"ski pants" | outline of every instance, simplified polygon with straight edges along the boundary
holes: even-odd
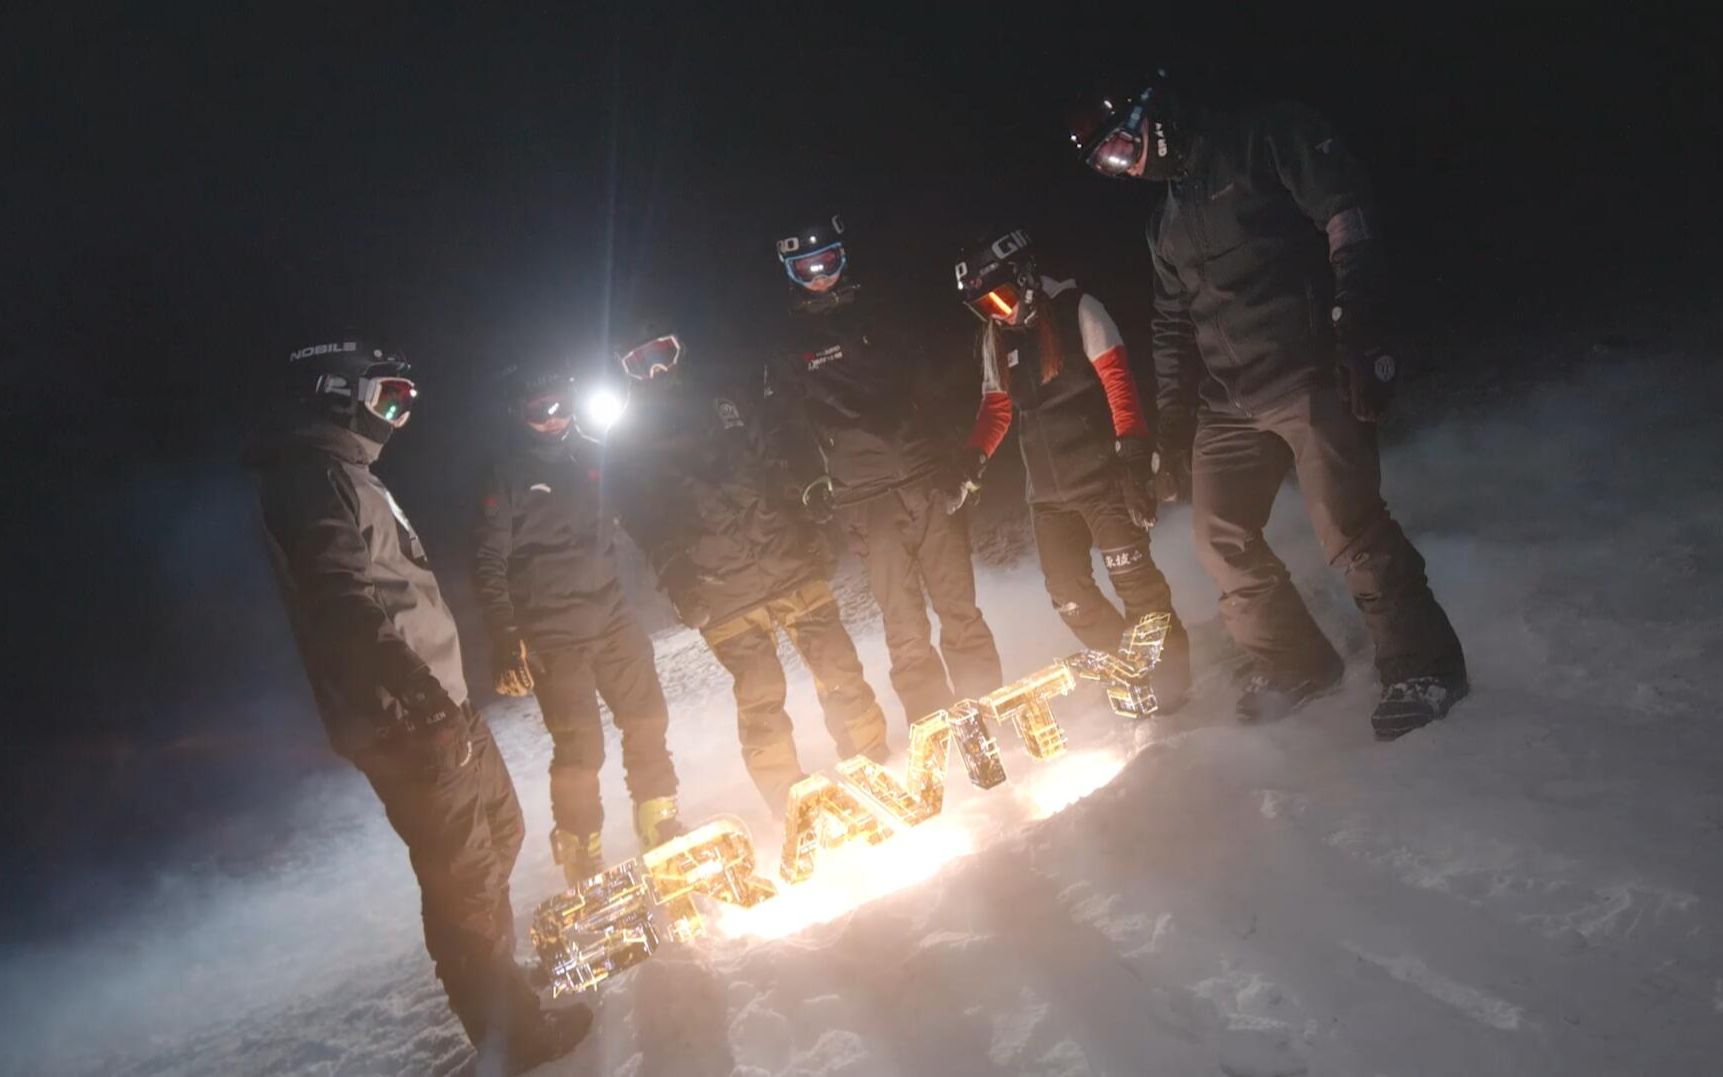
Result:
[[[623,766],[630,795],[635,804],[676,794],[677,780],[666,742],[669,712],[656,670],[652,642],[624,604],[612,609],[602,635],[591,642],[535,656],[535,692],[554,746],[549,768],[552,813],[556,828],[580,836],[600,832],[603,820],[598,778],[604,759],[604,731],[597,700],[602,696],[620,733]]]
[[[998,687],[1003,675],[993,636],[977,605],[966,513],[948,515],[933,495],[931,483],[918,482],[839,509],[839,517],[853,550],[866,566],[873,595],[880,607],[891,664],[890,677],[909,722],[950,705],[956,698],[978,697]],[[930,600],[941,625],[938,652],[934,649],[927,608]]]
[[[419,886],[426,947],[452,1008],[475,1046],[491,1031],[524,1028],[539,1018],[537,997],[514,962],[514,932],[508,880],[523,841],[523,818],[511,779],[486,723],[467,707],[473,755],[464,767],[433,773],[408,745],[387,737],[353,756],[382,802],[389,822],[406,845]]]
[[[804,776],[795,747],[792,722],[785,709],[787,683],[777,652],[776,628],[783,629],[811,672],[827,729],[844,759],[860,753],[881,761],[886,753],[884,717],[864,674],[852,641],[840,618],[838,604],[825,580],[815,580],[702,631],[717,660],[732,674],[738,711],[738,732],[744,763],[771,811],[780,817],[785,810],[788,790]]]
[[[1342,660],[1312,619],[1286,569],[1262,536],[1277,492],[1289,469],[1294,470],[1315,532],[1330,565],[1341,570],[1374,640],[1378,673],[1385,684],[1410,676],[1461,674],[1466,668],[1460,642],[1428,585],[1424,561],[1389,514],[1380,492],[1380,465],[1376,426],[1358,421],[1331,387],[1320,385],[1298,391],[1252,417],[1200,411],[1193,451],[1193,513],[1197,553],[1222,592],[1221,617],[1235,641],[1264,668],[1324,678],[1338,674]]]
[[[1117,651],[1126,627],[1149,613],[1173,610],[1168,582],[1151,558],[1149,533],[1134,524],[1119,491],[1111,485],[1066,500],[1031,502],[1031,513],[1035,538],[1047,590],[1056,611],[1085,647],[1097,650]],[[1125,607],[1124,616],[1101,592],[1093,576],[1091,550],[1099,548],[1108,576]],[[1168,647],[1183,647],[1184,631],[1175,614]]]

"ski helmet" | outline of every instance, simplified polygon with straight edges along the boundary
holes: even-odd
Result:
[[[350,337],[294,349],[288,356],[292,390],[299,399],[332,406],[332,410],[351,428],[376,440],[384,442],[392,431],[407,424],[418,393],[407,362],[384,349]]]
[[[844,224],[840,216],[832,215],[829,219],[818,221],[778,240],[776,246],[778,256],[790,281],[801,289],[823,292],[837,284],[847,264],[847,258],[843,244]]]
[[[1134,174],[1147,180],[1168,181],[1181,173],[1189,157],[1190,135],[1187,113],[1177,88],[1164,69],[1156,69],[1150,78],[1102,89],[1086,96],[1074,105],[1068,118],[1068,135],[1083,162],[1108,178]]]
[[[499,378],[505,405],[513,420],[525,424],[537,437],[558,441],[566,439],[577,421],[574,380],[567,364],[559,361],[518,363],[505,369]]]
[[[1026,232],[1020,229],[999,233],[989,233],[975,243],[955,266],[956,284],[963,302],[983,321],[1011,325],[1026,325],[1037,313],[1035,302],[1040,283],[1030,239]]]

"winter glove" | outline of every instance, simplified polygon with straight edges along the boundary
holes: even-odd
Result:
[[[526,643],[518,635],[511,632],[499,638],[493,644],[493,683],[495,691],[500,695],[519,698],[529,695],[535,686],[529,663]]]
[[[979,450],[966,445],[957,450],[950,459],[935,472],[933,483],[934,497],[943,507],[947,515],[955,514],[969,499],[979,494],[980,488],[979,481],[987,463],[987,456]]]
[[[471,761],[473,750],[467,709],[454,702],[427,671],[420,682],[407,690],[400,698],[404,711],[403,721],[407,751],[429,776],[437,778],[465,767]]]
[[[1156,520],[1157,506],[1154,494],[1155,482],[1154,450],[1146,438],[1124,437],[1115,442],[1115,452],[1122,469],[1121,486],[1123,500],[1134,524],[1145,530],[1152,528]]]
[[[1396,359],[1368,319],[1349,308],[1337,305],[1330,310],[1339,352],[1336,372],[1340,396],[1359,421],[1377,423],[1385,416],[1398,373]]]
[[[835,513],[834,497],[832,482],[829,476],[822,476],[801,490],[800,500],[807,512],[809,519],[817,526],[823,527],[831,521]]]
[[[660,583],[673,606],[678,620],[688,627],[697,630],[704,628],[710,619],[710,608],[697,592],[703,578],[686,554],[676,554],[658,572]]]
[[[1154,494],[1157,501],[1188,503],[1191,499],[1192,477],[1192,444],[1193,424],[1188,414],[1163,412],[1159,419],[1155,465]]]

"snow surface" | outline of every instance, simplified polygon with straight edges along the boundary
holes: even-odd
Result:
[[[1166,513],[1154,545],[1194,636],[1199,688],[1182,713],[1137,726],[1112,718],[1093,691],[1061,702],[1072,753],[1037,764],[1008,742],[1009,784],[982,794],[953,774],[947,812],[912,834],[833,862],[781,902],[723,920],[722,937],[664,952],[600,992],[595,1035],[544,1075],[1201,1074],[1593,1074],[1718,1072],[1723,1051],[1723,735],[1716,701],[1723,696],[1723,505],[1716,483],[1723,376],[1709,357],[1678,354],[1588,364],[1529,395],[1501,386],[1389,451],[1387,488],[1468,648],[1475,692],[1446,722],[1388,746],[1373,744],[1365,717],[1375,694],[1367,641],[1338,576],[1323,568],[1291,486],[1277,505],[1270,535],[1351,664],[1344,691],[1282,725],[1246,730],[1230,722],[1232,649],[1215,621],[1214,590],[1194,562],[1185,511]],[[294,855],[267,874],[225,880],[185,867],[139,905],[136,916],[72,945],[12,950],[0,958],[0,1069],[17,1074],[443,1074],[471,1057],[424,958],[407,861],[361,781],[347,773],[318,784],[296,808]],[[736,755],[728,682],[693,634],[659,637],[687,816],[740,812],[771,867],[778,841]],[[1024,673],[1075,647],[1047,604],[1020,523],[981,535],[982,599],[1010,672]],[[546,737],[531,704],[509,702],[489,714],[524,800],[531,836],[513,880],[519,914],[558,887],[547,846]],[[792,706],[808,767],[832,765],[806,674],[794,665]],[[852,579],[845,605],[875,687],[887,688],[878,618]],[[605,773],[609,849],[630,851],[616,753]]]

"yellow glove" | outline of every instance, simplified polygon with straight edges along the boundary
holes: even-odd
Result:
[[[493,680],[495,690],[498,694],[511,697],[525,697],[533,691],[534,683],[527,657],[527,649],[524,641],[517,638],[508,645],[498,650]]]

